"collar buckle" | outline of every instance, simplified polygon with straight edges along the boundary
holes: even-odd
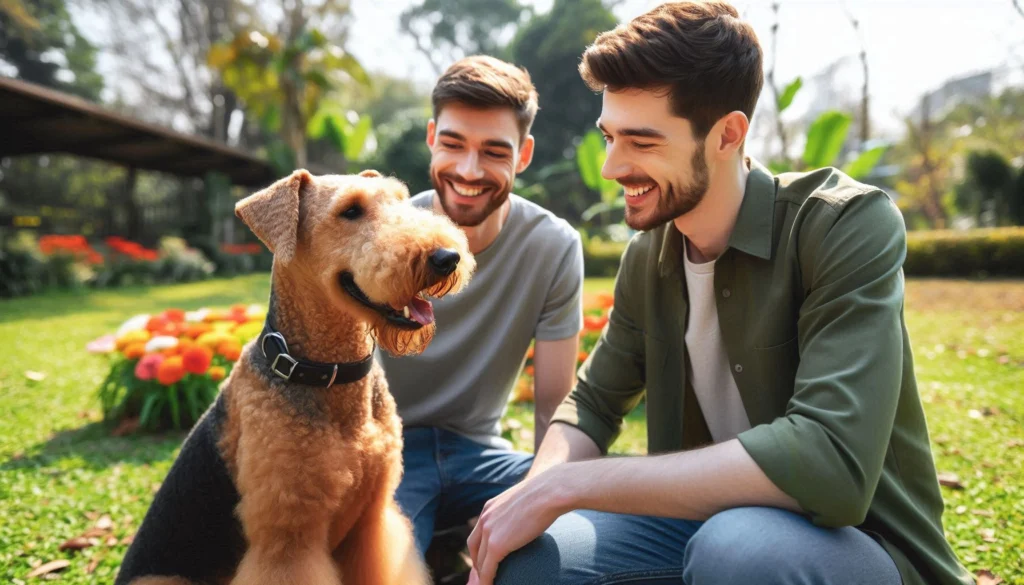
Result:
[[[275,357],[270,367],[273,372],[283,379],[290,381],[291,376],[299,362],[285,352],[282,352]],[[278,369],[277,364],[283,358],[289,362],[290,362],[290,367],[287,374]]]

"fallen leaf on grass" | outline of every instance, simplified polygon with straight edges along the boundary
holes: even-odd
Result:
[[[106,546],[110,547],[114,547],[118,544],[118,540],[115,536],[111,536],[107,539],[106,544]]]
[[[121,545],[128,545],[132,544],[135,534],[133,533],[127,536],[126,536],[120,541]]]
[[[975,574],[978,578],[977,585],[997,585],[1003,582],[1002,578],[995,576],[992,572],[987,569],[977,570]]]
[[[88,538],[81,536],[72,538],[64,542],[59,548],[60,551],[73,550],[81,550],[89,547],[93,545]]]
[[[24,372],[25,377],[31,381],[40,382],[44,380],[46,376],[44,373],[30,370]]]
[[[967,510],[966,506],[960,505],[962,506],[958,506],[955,510],[956,514],[960,515],[964,514]]]
[[[96,569],[101,561],[101,555],[95,555],[91,560],[85,569],[86,574],[92,574]]]
[[[964,487],[959,478],[955,473],[949,472],[943,472],[938,474],[938,478],[940,485],[954,489],[963,489]]]
[[[972,409],[968,411],[968,416],[973,419],[979,419],[983,417],[981,411],[974,409]]]
[[[993,517],[995,513],[989,510],[984,510],[976,509],[971,511],[972,514],[975,515],[987,517]]]
[[[987,529],[982,529],[977,532],[981,535],[983,541],[988,543],[992,543],[996,542],[995,533],[994,529],[989,528]]]
[[[1006,448],[1012,448],[1022,446],[1024,446],[1024,440],[1018,439],[1010,439],[1006,444]]]
[[[113,526],[112,518],[108,515],[104,515],[98,519],[95,525],[95,528],[101,530],[110,530]]]
[[[129,435],[135,432],[139,426],[139,419],[136,417],[122,420],[111,432],[111,436],[118,437]]]
[[[66,560],[56,560],[44,564],[38,567],[28,574],[25,578],[32,578],[62,570],[70,566],[70,561]]]

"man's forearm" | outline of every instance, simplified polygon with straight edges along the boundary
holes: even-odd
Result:
[[[597,445],[583,432],[569,425],[556,423],[549,427],[543,441],[538,449],[527,477],[529,479],[554,466],[562,463],[585,460],[600,457],[601,453]]]
[[[699,520],[704,520],[723,510],[744,506],[768,506],[802,512],[798,504],[769,480],[736,439],[698,450],[655,456],[620,457],[571,462],[573,455],[567,442],[552,442],[545,458],[535,463],[530,475],[537,475],[549,469],[551,485],[563,485],[557,506],[567,510],[587,509],[616,513],[659,516]],[[563,425],[553,425],[552,430],[565,428],[585,436],[577,430]],[[561,461],[567,464],[552,467]]]

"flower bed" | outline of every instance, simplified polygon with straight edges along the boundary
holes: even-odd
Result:
[[[583,330],[580,337],[576,368],[581,366],[595,346],[608,320],[610,310],[613,304],[613,297],[612,293],[602,292],[589,299],[584,308],[584,315]],[[527,353],[523,372],[513,393],[512,400],[516,402],[532,402],[534,398],[534,348],[532,344]]]
[[[104,336],[89,343],[86,350],[110,359],[110,371],[99,387],[98,395],[105,422],[137,422],[139,427],[148,430],[189,429],[215,399],[220,382],[229,375],[245,343],[258,336],[263,326],[265,309],[257,305],[236,305],[224,310],[205,309],[189,312],[172,308],[157,314],[136,315],[123,323],[116,333]]]

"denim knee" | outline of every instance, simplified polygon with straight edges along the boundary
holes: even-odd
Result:
[[[709,583],[724,585],[758,583],[775,583],[775,577],[784,577],[782,569],[790,555],[784,555],[780,549],[786,545],[773,538],[773,531],[769,520],[773,513],[769,508],[735,508],[712,516],[692,537],[685,550],[683,564],[684,582],[688,585],[698,585]]]

